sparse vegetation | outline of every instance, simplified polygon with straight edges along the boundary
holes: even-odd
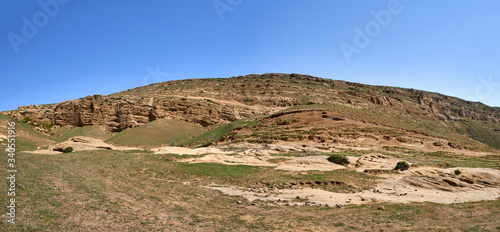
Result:
[[[194,137],[201,135],[206,131],[202,126],[179,120],[163,118],[153,121],[135,128],[123,131],[105,141],[117,145],[139,146],[138,147],[150,148],[164,146],[176,146],[181,145],[187,141],[191,140]]]
[[[75,136],[91,136],[118,145],[140,147],[145,149],[122,151],[114,150],[78,151],[76,155],[18,153],[19,167],[23,175],[19,179],[26,188],[18,189],[19,203],[19,231],[156,231],[165,229],[183,231],[242,231],[323,230],[355,231],[404,230],[419,231],[452,230],[475,231],[494,231],[499,229],[500,200],[445,205],[432,203],[383,204],[384,210],[377,210],[382,204],[360,199],[365,191],[379,193],[378,184],[387,177],[415,177],[417,189],[419,179],[431,180],[427,174],[399,173],[411,167],[418,173],[420,166],[454,169],[436,171],[448,180],[447,185],[455,187],[453,180],[464,179],[472,172],[461,167],[500,169],[499,140],[500,125],[496,123],[463,117],[468,111],[496,118],[499,110],[427,92],[389,87],[373,86],[337,81],[333,82],[307,77],[293,78],[279,74],[271,78],[256,76],[227,79],[189,80],[155,84],[111,95],[102,101],[112,105],[120,101],[154,99],[153,104],[168,99],[185,107],[175,108],[172,115],[164,114],[159,106],[158,120],[118,132],[108,132],[105,126],[57,127],[25,117],[18,126],[20,150],[46,148],[53,142],[29,125],[53,132],[51,139],[60,142]],[[241,196],[231,196],[208,187],[235,187],[234,192],[250,189],[259,196],[282,197],[277,192],[304,188],[315,191],[357,195],[358,201],[366,201],[366,205],[348,205],[351,199],[341,206],[329,205],[299,206],[294,203],[309,204],[313,196],[269,202],[262,200],[247,201]],[[230,153],[210,155],[159,154],[147,149],[166,145],[189,147],[217,146]],[[352,169],[347,156],[359,157],[366,154],[376,160],[360,160],[371,164],[383,159],[390,161],[361,173]],[[321,160],[313,165],[331,168],[325,160],[333,163],[347,165],[347,169],[330,171],[304,170],[307,162]],[[247,166],[235,161],[242,158],[257,159],[269,162],[264,166]],[[6,163],[7,153],[0,148],[0,162]],[[5,221],[0,223],[0,230],[10,231]],[[12,118],[0,114],[1,125]],[[197,163],[212,157],[218,163]],[[287,170],[295,161],[299,161],[295,171]],[[42,108],[40,112],[51,114],[50,108]],[[392,195],[392,191],[380,189],[380,193]],[[401,160],[394,169],[393,157]],[[5,193],[0,198],[3,202],[9,201]],[[74,152],[68,146],[63,153]],[[429,114],[429,103],[435,114]],[[171,150],[185,150],[180,147]],[[6,213],[5,206],[0,213]]]
[[[238,120],[236,121],[222,125],[195,138],[189,140],[181,144],[184,145],[195,146],[203,147],[208,146],[218,141],[224,140],[225,136],[235,129],[246,127],[258,125],[257,121],[251,120]]]
[[[345,165],[349,164],[349,162],[346,156],[339,154],[332,154],[327,158],[330,162],[341,165]]]
[[[34,120],[29,117],[24,117],[26,118],[23,118],[22,122],[29,124],[31,124],[36,127],[40,127],[44,128],[49,132],[53,131],[51,130],[54,124],[51,124],[39,121]]]
[[[150,231],[163,230],[167,227],[182,231],[280,231],[284,228],[332,228],[343,231],[364,230],[377,231],[389,228],[409,228],[418,231],[429,231],[441,228],[469,231],[482,230],[497,231],[500,209],[500,200],[453,204],[449,205],[432,203],[384,204],[385,210],[377,210],[378,204],[345,206],[341,209],[322,206],[291,206],[278,205],[270,206],[260,200],[253,201],[254,207],[244,200],[242,204],[235,204],[241,197],[231,196],[199,186],[198,183],[212,181],[219,185],[232,184],[243,185],[246,181],[251,186],[260,188],[290,181],[319,181],[332,180],[348,183],[356,183],[356,188],[336,187],[340,192],[358,190],[358,184],[371,180],[372,176],[343,170],[328,172],[320,172],[304,175],[277,172],[267,168],[253,167],[236,167],[213,164],[190,165],[164,160],[170,156],[143,153],[112,151],[93,151],[91,152],[80,152],[78,156],[31,154],[27,153],[20,156],[19,168],[23,170],[22,183],[27,189],[18,189],[19,198],[23,198],[17,206],[23,209],[18,215],[18,220],[24,222],[15,228],[20,231],[46,230],[55,231],[77,231],[82,230],[105,231],[120,231],[126,229],[133,231]],[[0,230],[9,231],[11,227],[4,220],[0,225]],[[0,151],[0,162],[6,162],[7,156],[5,151]],[[0,194],[0,202],[7,202],[10,198],[5,194]],[[2,207],[0,213],[6,214],[7,207]],[[75,216],[82,221],[74,221]],[[266,215],[279,215],[272,218]],[[181,182],[192,182],[187,185]]]
[[[403,171],[408,170],[410,166],[409,165],[407,162],[403,161],[399,161],[396,165],[395,170],[399,170]]]
[[[437,147],[444,146],[444,144],[438,141],[437,141],[432,144],[435,146],[439,146]]]
[[[69,128],[60,128],[53,131],[54,132],[52,136],[50,137],[53,139],[57,142],[62,142],[76,136],[83,136],[95,138],[103,140],[109,139],[112,135],[112,134],[103,127],[98,125],[89,125],[89,126]]]
[[[34,150],[40,146],[45,146],[51,143],[51,141],[48,136],[43,134],[36,130],[31,126],[25,123],[23,123],[9,116],[0,113],[0,125],[7,125],[8,122],[16,122],[16,134],[18,135],[16,141],[16,150],[19,151]],[[2,133],[6,133],[6,131]]]
[[[285,158],[274,158],[266,160],[271,163],[279,163],[289,160]]]

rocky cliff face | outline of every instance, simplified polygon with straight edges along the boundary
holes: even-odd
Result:
[[[251,75],[220,79],[196,79],[164,82],[125,91],[108,96],[96,95],[51,105],[25,106],[8,113],[20,120],[29,117],[35,121],[61,126],[105,125],[110,131],[117,132],[143,124],[163,117],[183,120],[206,126],[274,112],[288,106],[311,104],[341,104],[359,108],[367,108],[378,109],[381,113],[392,110],[409,115],[424,115],[439,120],[447,121],[474,120],[500,123],[500,109],[439,94],[410,89],[366,85],[297,74],[273,74]]]
[[[281,86],[287,82],[291,84],[296,83],[311,85],[316,87],[306,87],[297,89],[297,87],[288,85],[288,87],[296,88],[295,92],[300,95],[313,95],[330,99],[321,101],[318,103],[332,103],[345,102],[351,104],[358,102],[361,103],[361,107],[365,106],[367,102],[393,109],[400,109],[405,111],[409,114],[432,116],[440,120],[465,120],[462,118],[467,118],[480,121],[488,121],[496,123],[500,123],[500,108],[496,107],[490,107],[478,102],[471,102],[457,98],[435,93],[411,89],[381,86],[373,86],[357,83],[327,79],[307,75],[270,73],[271,74],[254,75],[242,76],[231,78],[243,81],[247,80],[261,80],[261,84],[255,84],[260,88],[265,88],[264,83],[279,80],[286,80],[286,82],[281,82]],[[298,97],[294,101],[299,104],[304,104],[304,102],[297,101]],[[289,92],[287,91],[280,91],[281,94]],[[275,87],[267,85],[268,89]],[[248,83],[245,87],[251,87]]]
[[[20,120],[22,120],[27,117],[37,121],[60,126],[70,125],[71,126],[103,125],[113,132],[118,132],[128,128],[132,128],[160,118],[170,118],[177,119],[199,124],[203,126],[213,125],[221,122],[234,121],[243,118],[255,116],[255,115],[268,113],[268,109],[252,107],[245,107],[240,105],[222,104],[215,101],[199,99],[177,98],[165,98],[161,99],[149,98],[136,99],[130,98],[117,98],[100,95],[95,95],[79,99],[68,101],[53,105],[27,106],[19,107],[19,109],[10,112],[10,115]]]

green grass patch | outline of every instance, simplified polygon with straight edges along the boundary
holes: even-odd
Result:
[[[180,173],[193,175],[204,176],[216,177],[233,178],[244,178],[250,175],[256,174],[265,170],[261,167],[248,166],[244,165],[229,165],[206,163],[197,163],[193,164],[183,163],[177,163],[175,171]]]
[[[54,138],[56,142],[62,142],[76,136],[81,136],[90,137],[98,139],[105,140],[111,137],[113,135],[102,126],[96,125],[90,125],[88,126],[80,127],[76,127],[72,128],[67,131],[63,129],[61,129],[54,131],[54,135],[52,135],[52,138]]]
[[[468,121],[463,123],[466,127],[467,132],[471,135],[472,138],[483,143],[488,145],[496,149],[500,150],[500,125],[495,123],[488,122]]]
[[[135,128],[123,131],[106,141],[116,145],[135,146],[148,148],[181,144],[205,132],[205,130],[202,126],[179,120],[171,119],[160,119],[153,121]]]
[[[254,120],[250,120],[244,119],[246,120],[239,120],[229,123],[225,124],[205,133],[204,133],[197,137],[180,144],[195,147],[201,147],[208,146],[216,142],[221,140],[233,130],[239,128],[258,125],[259,123]]]
[[[382,153],[406,160],[411,163],[418,165],[424,165],[437,166],[446,168],[457,167],[485,168],[500,169],[500,155],[492,155],[473,157],[474,156],[459,155],[454,153],[444,152],[422,152],[411,150],[406,149],[406,153],[380,152]]]
[[[37,149],[37,147],[41,146],[45,146],[52,142],[47,135],[42,134],[29,125],[16,119],[4,114],[0,114],[0,123],[6,125],[7,123],[12,121],[16,123],[15,130],[16,128],[16,150],[19,151],[33,150]],[[7,134],[7,131],[3,132]]]

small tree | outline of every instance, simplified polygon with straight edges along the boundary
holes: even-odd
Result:
[[[339,154],[332,154],[327,160],[333,163],[341,165],[345,165],[349,164],[348,158],[343,155]]]
[[[177,143],[173,140],[171,143],[171,146],[175,147],[176,145],[177,147]]]
[[[64,153],[68,153],[73,152],[73,148],[72,147],[68,147],[64,149],[63,152]]]
[[[454,171],[455,175],[460,175],[461,173],[462,172],[458,169],[457,169]]]
[[[395,170],[399,170],[404,171],[408,169],[409,169],[409,165],[408,163],[404,161],[399,161],[401,162],[398,162],[395,168]]]

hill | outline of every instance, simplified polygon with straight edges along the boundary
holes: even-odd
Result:
[[[18,166],[22,173],[17,190],[19,195],[19,230],[96,231],[147,231],[171,229],[185,231],[293,231],[409,230],[413,231],[458,230],[471,231],[499,229],[500,161],[500,109],[439,94],[410,89],[360,84],[295,74],[262,74],[220,79],[197,79],[165,82],[128,90],[107,96],[95,95],[51,105],[25,106],[0,116],[0,136],[5,136],[7,121],[16,121],[19,135],[19,149],[32,151],[20,152]],[[8,153],[1,149],[0,161],[7,163]],[[62,153],[65,147],[76,146],[72,153]],[[10,229],[4,220],[0,225],[3,230]],[[2,202],[9,202],[7,194],[0,196]],[[404,167],[409,169],[399,171],[394,167]]]
[[[0,145],[5,148],[7,144],[7,126],[9,122],[15,122],[16,124],[15,128],[16,134],[16,138],[23,138],[21,139],[16,139],[16,150],[20,151],[27,150],[32,150],[36,149],[41,146],[48,146],[54,142],[46,135],[36,130],[36,129],[29,125],[16,119],[6,115],[0,114]]]
[[[421,135],[433,138],[438,146],[442,143],[457,148],[470,148],[470,150],[484,150],[484,144],[496,149],[500,149],[500,109],[439,94],[416,90],[381,86],[373,86],[296,74],[278,74],[253,75],[216,79],[196,79],[164,82],[125,91],[107,96],[97,95],[52,105],[26,106],[7,113],[21,121],[28,117],[33,121],[58,127],[68,126],[81,127],[92,125],[100,125],[110,132],[120,132],[126,129],[136,127],[165,117],[207,127],[226,124],[241,119],[263,117],[290,111],[312,111],[323,112],[328,115],[363,123],[368,127],[379,127],[370,129],[361,137],[378,138],[385,136],[383,131],[397,130],[401,133],[413,133],[412,137]],[[302,136],[297,132],[286,132],[292,140],[304,140],[332,141],[335,136],[342,138],[342,134],[323,136],[318,133],[311,136]],[[272,135],[272,140],[266,137],[248,139],[244,141],[271,141],[287,135]],[[360,129],[346,124],[345,130],[355,130]],[[410,141],[417,142],[422,139],[406,138]],[[391,137],[397,140],[405,140],[404,136],[400,138]],[[45,128],[38,126],[42,133]]]
[[[54,130],[53,131],[51,137],[53,139],[57,142],[62,142],[76,136],[82,136],[91,137],[99,139],[104,140],[108,139],[113,136],[111,132],[107,131],[103,126],[97,125],[87,125],[89,126],[77,127],[68,127],[58,128]]]

